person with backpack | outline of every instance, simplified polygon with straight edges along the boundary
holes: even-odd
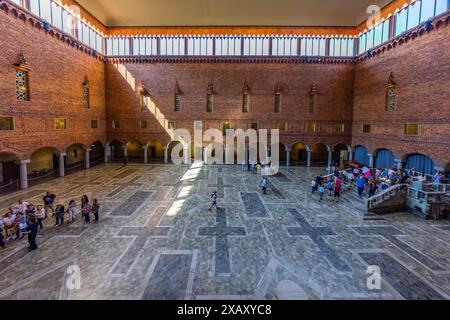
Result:
[[[212,211],[212,209],[215,205],[216,209],[220,209],[219,208],[217,205],[217,191],[214,191],[211,195],[210,197],[212,202],[211,206],[209,207],[209,211]]]

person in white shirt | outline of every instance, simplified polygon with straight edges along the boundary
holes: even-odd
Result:
[[[45,220],[46,216],[46,210],[40,205],[37,206],[37,211],[36,216],[38,225],[42,231],[43,227],[42,221]]]
[[[28,203],[22,200],[19,200],[18,203],[17,208],[19,212],[26,213],[26,212],[28,208]]]

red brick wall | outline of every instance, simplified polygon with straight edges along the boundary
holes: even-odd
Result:
[[[353,145],[364,144],[372,153],[378,148],[384,147],[391,149],[398,159],[402,159],[409,153],[421,153],[429,156],[434,160],[436,165],[443,167],[450,162],[450,103],[449,97],[450,53],[449,30],[447,26],[442,25],[438,30],[434,30],[375,57],[358,63],[355,74],[354,118],[353,127]],[[395,112],[385,112],[386,91],[385,85],[392,70],[398,86],[397,105]],[[419,136],[404,135],[404,123],[419,123]],[[362,130],[363,123],[372,124],[372,133],[363,135]]]
[[[260,63],[169,63],[141,64],[130,63],[119,66],[108,64],[106,68],[107,98],[108,138],[119,138],[125,142],[137,137],[144,144],[156,138],[165,143],[170,141],[169,135],[156,119],[153,113],[148,111],[140,111],[138,89],[143,84],[148,90],[155,105],[167,120],[176,122],[178,128],[193,129],[193,120],[203,120],[204,128],[222,128],[223,121],[233,122],[233,128],[249,129],[252,122],[258,122],[261,128],[277,129],[280,121],[288,121],[288,132],[283,134],[281,138],[285,144],[290,145],[296,142],[311,144],[322,142],[333,145],[343,142],[349,142],[351,130],[354,67],[352,64],[340,65],[285,64],[279,63],[268,64]],[[212,80],[216,94],[214,98],[214,112],[206,113],[206,97],[208,82]],[[248,113],[242,113],[242,89],[246,79],[251,89],[250,96],[250,109]],[[283,91],[281,113],[274,113],[274,94],[278,81]],[[317,86],[316,111],[313,115],[308,112],[309,92],[313,84]],[[174,95],[176,80],[183,92],[180,112],[174,112]],[[320,132],[316,134],[307,134],[305,125],[309,121],[319,122]],[[333,127],[336,122],[346,122],[346,134],[336,134]],[[148,121],[148,129],[138,129],[137,124],[142,118]],[[110,122],[115,119],[121,121],[121,129],[112,129]],[[134,79],[135,83],[129,81],[125,79]]]
[[[6,151],[14,153],[22,158],[27,158],[34,151],[42,147],[49,146],[64,150],[73,143],[81,143],[85,145],[89,145],[97,140],[105,141],[105,105],[104,64],[93,57],[74,48],[18,19],[11,14],[0,10],[0,40],[2,51],[0,58],[0,115],[15,117],[16,126],[15,131],[0,131],[0,152]],[[15,69],[14,64],[18,55],[22,50],[28,63],[32,70],[29,75],[31,95],[31,101],[17,101],[15,91]],[[82,105],[82,82],[85,76],[89,78],[90,88],[90,109],[84,109]],[[55,130],[55,118],[66,118],[68,126],[67,130]],[[90,129],[90,119],[98,119],[99,129]]]

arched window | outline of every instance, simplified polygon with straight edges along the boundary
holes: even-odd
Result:
[[[82,83],[83,89],[82,93],[82,97],[83,107],[85,108],[89,108],[90,106],[90,99],[89,86],[89,82],[87,77],[85,77]]]
[[[315,109],[316,95],[318,91],[316,86],[314,85],[312,85],[311,88],[309,95],[309,102],[308,109],[309,113],[314,113],[315,111]]]
[[[246,81],[245,81],[242,92],[242,112],[246,113],[249,112],[249,100],[250,88]]]
[[[280,113],[281,107],[281,95],[282,93],[280,84],[278,82],[275,92],[275,101],[274,112],[276,113]]]
[[[208,84],[207,91],[207,112],[213,112],[214,97],[214,93],[215,94],[213,85],[211,82]]]
[[[178,82],[176,82],[174,94],[174,106],[175,112],[177,112],[181,111],[181,96],[183,93],[181,90],[179,85]]]
[[[142,111],[149,106],[148,99],[150,95],[147,89],[142,84],[140,91],[139,89],[140,99],[140,107],[141,111]]]

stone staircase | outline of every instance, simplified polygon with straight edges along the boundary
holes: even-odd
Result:
[[[381,214],[385,214],[389,213],[402,211],[406,211],[407,207],[408,185],[406,184],[397,184],[382,192],[366,200],[366,204],[365,211],[367,216],[370,213]]]

